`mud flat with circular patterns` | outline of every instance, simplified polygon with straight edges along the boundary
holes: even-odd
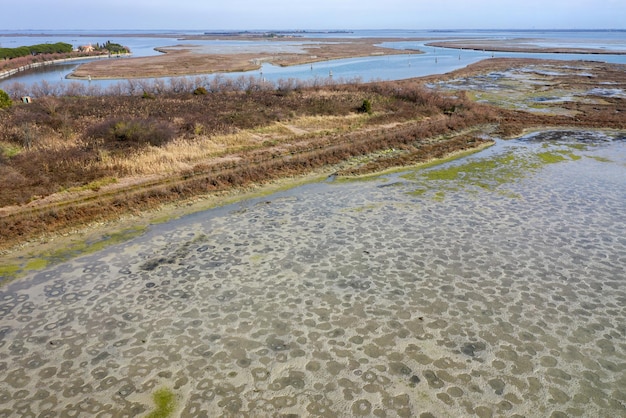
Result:
[[[377,417],[540,416],[626,416],[626,140],[622,133],[544,132],[497,144],[478,154],[428,169],[401,172],[355,181],[330,181],[194,215],[157,227],[130,242],[47,269],[2,287],[0,301],[0,416],[135,416],[161,410],[153,403],[153,394],[172,394],[167,407],[176,416],[373,416]]]

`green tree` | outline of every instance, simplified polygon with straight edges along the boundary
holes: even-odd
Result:
[[[56,53],[67,53],[72,52],[73,48],[71,44],[60,42],[53,44],[39,44],[28,46],[23,46],[15,48],[0,48],[0,59],[10,59],[32,55]]]
[[[370,100],[368,99],[364,99],[362,105],[358,108],[359,112],[364,113],[371,114],[372,110],[372,105]]]
[[[7,108],[11,106],[12,105],[12,101],[9,95],[4,91],[0,89],[0,109]]]

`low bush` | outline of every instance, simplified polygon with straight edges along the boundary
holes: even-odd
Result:
[[[177,131],[167,120],[147,119],[111,119],[100,124],[89,130],[87,136],[93,139],[102,141],[103,145],[107,148],[115,148],[138,147],[147,145],[160,146],[172,140],[177,135]]]
[[[372,112],[372,105],[369,99],[364,99],[361,105],[358,109],[359,112],[364,113],[371,114]]]
[[[0,109],[7,108],[11,106],[12,105],[12,101],[10,97],[5,91],[0,89]]]

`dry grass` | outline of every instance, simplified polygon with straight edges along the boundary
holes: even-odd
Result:
[[[105,150],[100,150],[100,157],[93,168],[97,168],[105,171],[120,171],[132,176],[157,174],[165,176],[191,169],[198,164],[204,161],[246,150],[284,143],[289,143],[303,137],[324,133],[334,133],[350,131],[366,120],[367,116],[360,115],[336,116],[335,117],[307,116],[288,121],[288,126],[281,122],[249,130],[242,130],[232,134],[207,136],[203,134],[192,139],[184,138],[178,138],[160,147],[151,146],[132,156],[124,154],[112,154]]]
[[[304,130],[310,132],[321,132],[325,131],[330,132],[334,132],[347,131],[363,125],[372,116],[355,113],[343,116],[321,116],[317,115],[301,117],[294,120],[289,121],[289,125],[301,130]]]

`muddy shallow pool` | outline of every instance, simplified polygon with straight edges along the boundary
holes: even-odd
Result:
[[[626,141],[623,135],[592,132],[544,132],[497,144],[477,154],[429,169],[411,170],[352,182],[328,181],[197,214],[158,226],[132,241],[38,272],[4,287],[0,292],[0,416],[135,416],[156,410],[153,394],[172,393],[174,416],[401,416],[412,417],[505,416],[509,417],[626,416]]]

